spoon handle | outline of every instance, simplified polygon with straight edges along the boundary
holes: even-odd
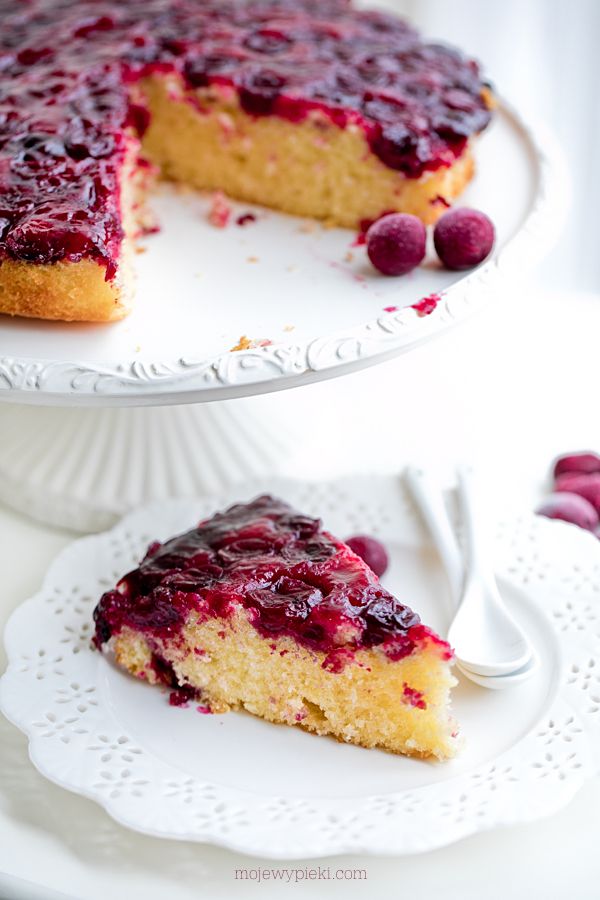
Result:
[[[464,582],[464,568],[460,551],[441,492],[424,470],[417,466],[409,465],[404,472],[405,481],[418,508],[428,528],[445,570],[451,593],[452,605],[452,612],[454,612],[460,600]]]
[[[463,464],[457,467],[458,493],[461,516],[465,531],[466,563],[466,580],[476,577],[488,582],[492,571],[488,548],[488,533],[486,518],[482,510],[479,486],[476,474],[472,466]]]

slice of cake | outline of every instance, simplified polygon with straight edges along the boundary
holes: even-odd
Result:
[[[140,179],[147,187],[148,159],[164,176],[196,187],[220,189],[237,198],[352,228],[392,210],[411,212],[432,223],[464,188],[473,172],[472,141],[490,120],[491,95],[474,62],[449,47],[424,42],[401,18],[379,12],[355,10],[344,0],[81,0],[0,0],[0,312],[53,319],[103,321],[121,318],[128,311],[133,287],[128,262],[139,219]]]
[[[322,529],[320,521],[300,514],[285,503],[268,495],[236,505],[164,544],[152,545],[139,567],[123,577],[114,589],[104,594],[94,611],[96,647],[113,651],[118,664],[140,678],[171,687],[173,704],[194,698],[214,713],[240,708],[273,722],[294,725],[347,742],[416,756],[446,758],[456,753],[458,728],[449,713],[449,692],[456,682],[451,672],[452,652],[448,644],[420,622],[419,616],[384,589],[375,574],[349,547]]]

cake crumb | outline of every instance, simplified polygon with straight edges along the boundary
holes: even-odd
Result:
[[[344,259],[346,262],[350,263],[352,262],[354,258],[354,254],[350,250],[345,254]]]
[[[496,108],[498,104],[497,100],[490,88],[484,85],[481,90],[480,94],[486,105],[488,109],[492,110]]]
[[[256,256],[251,256],[247,257],[247,262],[252,263],[257,263],[259,260],[260,259]]]
[[[246,335],[242,335],[239,339],[238,343],[232,347],[230,352],[235,352],[245,350],[251,348],[251,341]]]
[[[302,233],[313,233],[317,228],[317,223],[313,221],[306,221],[301,223],[298,229]]]
[[[295,330],[296,325],[286,325],[283,327],[283,331],[286,332],[291,332],[294,330]]]
[[[135,246],[135,253],[139,255],[143,254],[147,252],[147,248],[144,246],[139,245]]]
[[[230,352],[235,352],[269,346],[273,343],[270,339],[250,339],[247,335],[242,335],[236,345],[231,348]]]
[[[208,216],[209,221],[214,227],[221,228],[225,228],[229,222],[232,212],[231,204],[225,194],[221,191],[216,191],[212,197],[211,204]]]

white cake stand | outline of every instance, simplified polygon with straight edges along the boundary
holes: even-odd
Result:
[[[297,439],[284,425],[259,414],[242,398],[342,375],[408,351],[459,324],[489,303],[502,277],[529,269],[550,248],[562,225],[570,188],[562,155],[545,128],[524,123],[508,105],[501,104],[492,126],[477,145],[478,174],[461,202],[486,211],[495,223],[498,241],[491,259],[467,275],[442,270],[431,251],[424,265],[401,279],[386,278],[371,270],[363,248],[352,246],[355,235],[341,229],[329,229],[291,217],[235,203],[229,227],[217,229],[207,221],[211,198],[163,187],[153,201],[162,228],[138,258],[138,286],[134,312],[122,323],[100,326],[3,319],[0,323],[0,471],[0,499],[50,523],[84,531],[106,528],[129,508],[147,500],[218,490],[240,479],[273,473]],[[256,219],[238,227],[236,219],[250,211]],[[206,404],[216,400],[236,400],[227,404]]]

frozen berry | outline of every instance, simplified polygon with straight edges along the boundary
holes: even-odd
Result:
[[[372,570],[379,577],[383,576],[389,565],[389,558],[386,550],[382,543],[375,538],[363,535],[357,535],[347,539],[346,543]]]
[[[600,515],[600,472],[587,473],[567,472],[557,478],[555,484],[557,490],[576,494],[586,499],[596,510]]]
[[[553,469],[554,479],[566,473],[589,473],[600,472],[600,456],[593,452],[580,451],[569,454],[565,454],[557,458]]]
[[[494,242],[495,232],[492,222],[484,213],[469,208],[457,208],[449,211],[440,217],[434,229],[434,246],[441,261],[446,268],[453,270],[462,270],[474,267],[483,261],[490,253]]]
[[[391,213],[375,221],[369,228],[366,234],[367,253],[373,266],[383,274],[393,276],[406,274],[420,264],[424,258],[426,250],[426,230],[424,224],[415,216],[407,214]]]
[[[557,519],[574,524],[584,529],[592,531],[598,527],[600,520],[597,512],[590,502],[580,495],[564,491],[551,494],[546,499],[536,510],[536,514],[552,519]]]

